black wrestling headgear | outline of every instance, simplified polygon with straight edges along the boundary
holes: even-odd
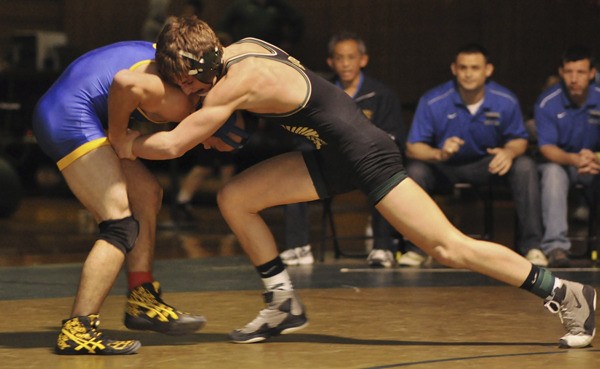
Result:
[[[215,47],[214,51],[210,51],[206,52],[198,58],[191,53],[180,49],[179,54],[191,62],[191,68],[188,72],[188,75],[191,75],[203,83],[212,85],[216,83],[215,78],[218,80],[221,76],[222,70],[222,51],[220,51],[218,47]]]

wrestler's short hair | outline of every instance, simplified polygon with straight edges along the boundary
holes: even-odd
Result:
[[[183,55],[193,55],[200,60],[205,53],[215,53],[215,49],[222,55],[223,47],[215,33],[206,22],[199,19],[195,16],[187,16],[185,17],[173,17],[165,25],[157,38],[156,53],[155,59],[161,76],[171,83],[175,83],[179,80],[188,75],[190,71],[196,69],[192,65],[193,60]]]

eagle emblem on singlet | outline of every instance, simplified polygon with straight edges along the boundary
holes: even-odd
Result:
[[[320,138],[318,132],[312,128],[304,127],[298,127],[292,126],[282,125],[283,128],[295,134],[303,136],[309,140],[314,144],[316,149],[319,150],[322,146],[328,144]]]

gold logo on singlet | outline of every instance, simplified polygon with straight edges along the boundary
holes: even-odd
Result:
[[[369,109],[363,109],[362,111],[365,116],[370,120],[372,119],[373,115],[373,111]]]
[[[291,56],[288,56],[288,60],[296,66],[302,69],[302,70],[306,70],[305,69],[301,63],[300,61],[295,58]]]
[[[303,136],[312,142],[315,146],[318,151],[322,146],[328,144],[320,138],[318,132],[312,128],[304,127],[296,127],[292,126],[282,125],[283,128],[295,134]]]

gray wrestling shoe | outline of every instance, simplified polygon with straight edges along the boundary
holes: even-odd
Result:
[[[562,323],[567,332],[559,341],[559,347],[564,348],[579,348],[589,346],[594,338],[595,329],[596,292],[592,286],[563,280],[563,286],[559,288],[555,288],[550,300],[543,304],[553,313],[558,313]]]
[[[251,343],[263,341],[280,334],[287,334],[302,329],[308,325],[304,307],[294,291],[280,291],[276,290],[263,293],[263,297],[267,307],[259,312],[257,317],[243,328],[232,331],[229,335],[230,340],[235,343]]]

